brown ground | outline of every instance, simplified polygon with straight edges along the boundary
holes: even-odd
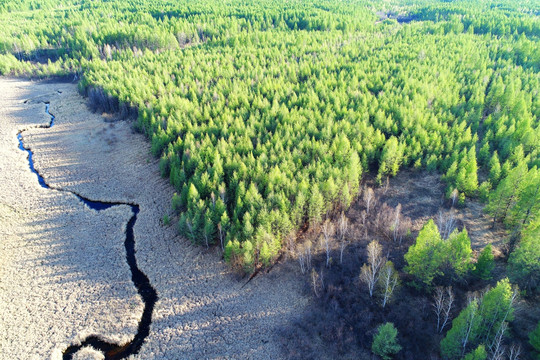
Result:
[[[198,358],[273,359],[281,357],[275,331],[285,326],[293,314],[301,312],[307,304],[307,298],[301,294],[302,283],[295,266],[283,264],[264,276],[256,277],[245,287],[221,260],[218,252],[195,246],[177,236],[175,226],[164,227],[159,221],[165,213],[171,215],[169,203],[173,190],[166,180],[160,179],[157,161],[150,155],[147,141],[141,135],[133,133],[130,122],[105,122],[101,116],[90,112],[72,84],[47,84],[0,78],[0,121],[0,273],[0,359],[58,359],[67,346],[90,334],[97,334],[114,341],[127,341],[134,335],[143,306],[131,281],[123,246],[125,225],[131,213],[127,206],[117,206],[99,213],[87,208],[71,194],[42,188],[28,168],[26,154],[17,148],[16,131],[49,122],[42,101],[51,101],[50,112],[56,116],[56,125],[50,129],[31,129],[23,134],[25,145],[33,149],[35,166],[51,187],[71,190],[93,200],[132,202],[141,205],[135,230],[138,267],[147,274],[158,295],[150,334],[136,359],[193,359]],[[78,354],[78,358],[102,358],[101,354],[86,348]]]
[[[346,213],[350,223],[348,235],[349,243],[344,252],[343,264],[339,264],[339,251],[336,235],[331,242],[331,266],[327,269],[325,252],[321,242],[322,236],[320,229],[308,229],[302,235],[303,244],[312,243],[314,253],[312,267],[324,280],[318,295],[314,294],[310,269],[305,277],[305,290],[312,294],[312,304],[307,311],[298,315],[294,325],[283,331],[295,341],[282,345],[289,357],[296,359],[310,358],[325,359],[331,353],[334,358],[353,359],[373,359],[370,349],[376,327],[385,322],[393,322],[399,330],[399,340],[404,349],[394,358],[399,359],[439,359],[439,343],[444,335],[436,335],[436,319],[432,309],[430,294],[414,289],[410,284],[412,278],[403,272],[405,264],[404,255],[413,243],[423,225],[430,219],[437,221],[440,210],[447,216],[454,216],[457,230],[466,228],[471,239],[472,247],[476,255],[488,244],[492,244],[497,261],[492,280],[486,281],[470,276],[463,281],[453,283],[456,302],[452,314],[453,319],[465,305],[468,292],[484,290],[506,276],[506,266],[503,252],[508,235],[499,223],[492,229],[492,219],[483,213],[483,204],[468,199],[464,207],[453,207],[444,197],[444,184],[440,179],[440,175],[423,171],[402,170],[395,178],[389,179],[388,186],[378,187],[368,174],[361,188],[371,187],[375,191],[376,203],[371,205],[370,215],[366,217],[366,228],[361,224],[366,206],[361,193]],[[383,248],[383,252],[399,271],[402,284],[392,302],[383,310],[379,305],[380,300],[369,298],[366,287],[359,280],[360,268],[366,260],[366,247],[371,240],[378,240]],[[523,353],[530,352],[527,335],[537,323],[540,312],[534,299],[521,299],[516,306],[516,319],[510,328],[513,335],[511,341],[522,345]],[[396,242],[388,235],[391,222],[380,221],[383,226],[374,226],[375,218],[385,219],[383,214],[393,211],[400,203],[402,216],[410,218],[411,234],[403,238],[402,243]],[[449,285],[451,278],[438,279],[442,284]],[[331,222],[337,227],[335,217]]]
[[[467,200],[463,208],[452,208],[449,201],[445,199],[445,186],[440,178],[440,174],[417,171],[403,170],[394,178],[390,178],[388,187],[378,187],[369,180],[365,186],[372,186],[379,198],[379,203],[386,202],[391,208],[401,204],[403,215],[411,218],[413,222],[412,231],[415,235],[430,218],[436,220],[440,211],[446,214],[452,214],[455,218],[458,229],[467,228],[473,250],[480,250],[488,244],[492,244],[495,249],[503,247],[507,234],[500,224],[496,224],[495,228],[492,227],[492,218],[482,212],[484,205],[477,201]],[[351,208],[351,215],[355,214],[364,209],[362,205]]]

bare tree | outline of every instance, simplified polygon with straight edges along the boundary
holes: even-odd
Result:
[[[338,231],[340,242],[340,264],[344,263],[343,262],[343,256],[344,250],[347,244],[346,235],[347,235],[348,227],[348,220],[344,213],[342,212],[338,221]]]
[[[297,255],[300,266],[300,267],[302,274],[305,274],[307,268],[306,257],[304,246],[298,246],[298,251]]]
[[[399,277],[396,271],[392,262],[388,260],[380,272],[379,283],[381,288],[381,292],[383,297],[382,306],[384,308],[389,300],[390,300],[393,293],[395,289],[398,284]]]
[[[433,301],[433,305],[437,318],[437,332],[441,333],[447,323],[449,319],[452,307],[455,299],[454,294],[451,287],[444,288],[442,287],[437,287],[434,294]]]
[[[456,228],[456,222],[455,217],[453,213],[447,213],[445,214],[441,211],[439,211],[437,222],[440,234],[442,239],[447,239],[455,228]]]
[[[466,326],[466,330],[461,340],[462,347],[462,351],[461,356],[463,357],[465,354],[470,334],[472,330],[474,323],[478,310],[478,306],[472,306],[471,309],[468,314],[466,321],[467,321]],[[473,302],[478,303],[477,297],[473,296],[469,298],[468,304],[471,304]]]
[[[294,234],[292,231],[289,235],[286,236],[286,240],[287,252],[289,255],[290,256],[296,253],[296,246]]]
[[[311,269],[312,255],[312,242],[309,240],[308,239],[305,243],[305,247],[306,265],[308,270]]]
[[[377,231],[379,231],[379,228],[381,216],[381,211],[377,211],[375,217],[375,218],[372,224],[373,228]],[[382,211],[384,211],[384,206],[387,204],[383,204]]]
[[[324,286],[322,275],[322,270],[320,276],[317,271],[314,269],[312,269],[311,274],[311,282],[312,288],[314,292],[317,297],[321,297]]]
[[[443,287],[439,286],[440,287],[436,287],[433,298],[433,305],[434,309],[437,319],[437,332],[439,332],[440,323],[441,315],[442,315],[445,301],[445,293]]]
[[[518,295],[518,291],[517,288],[514,288],[507,308],[496,334],[498,334],[506,321],[507,318]],[[492,330],[494,325],[497,320],[497,316],[493,316],[491,321],[487,327],[485,341],[487,345],[488,337]],[[490,346],[490,348],[493,348],[495,342],[497,337],[496,336],[493,342]]]
[[[220,221],[217,225],[220,239],[220,242],[221,246],[223,252],[224,250],[224,232],[222,226]]]
[[[17,42],[14,42],[13,45],[13,52],[16,53],[17,53],[17,58],[18,56],[19,62],[22,58],[21,51],[21,48],[19,47]]]
[[[331,237],[334,231],[334,227],[332,223],[327,219],[326,219],[322,226],[323,238],[323,245],[325,249],[326,255],[326,267],[328,268],[330,264],[330,245]]]
[[[107,45],[104,45],[103,52],[104,55],[107,60],[112,58],[112,49],[110,45],[109,44],[105,44]]]
[[[447,323],[449,319],[453,304],[455,299],[453,291],[451,286],[450,286],[446,288],[446,299],[444,300],[443,311],[443,322],[439,330],[439,333],[443,333],[442,332]]]
[[[361,269],[360,279],[367,284],[369,292],[370,297],[374,296],[373,295],[373,291],[378,279],[380,270],[384,263],[386,263],[386,259],[382,255],[382,247],[375,239],[367,246],[368,263],[363,265]]]
[[[224,186],[223,185],[219,187],[219,189],[220,197],[224,204],[226,204],[225,197],[226,191]]]
[[[308,240],[302,244],[298,245],[296,248],[296,253],[299,263],[302,274],[304,274],[309,270],[311,269],[311,253],[312,245],[311,241]]]
[[[364,238],[367,237],[367,228],[366,224],[367,212],[364,210],[363,209],[361,213],[362,221],[362,226],[363,234]]]
[[[373,189],[369,187],[365,189],[363,196],[364,201],[366,206],[366,211],[368,215],[370,210],[370,209],[375,199],[375,195]]]
[[[216,199],[215,194],[213,191],[210,195],[212,203],[212,208],[215,209]]]
[[[205,240],[205,244],[207,249],[209,248],[209,242],[211,235],[207,230],[206,232],[206,227],[203,232],[203,235]]]
[[[458,198],[459,193],[457,189],[454,189],[451,194],[452,206],[453,207],[454,207],[456,202]]]
[[[401,233],[400,229],[401,211],[401,204],[397,204],[394,215],[394,220],[392,226],[393,234],[393,238],[394,242],[397,241],[400,237],[400,233]]]
[[[511,345],[510,350],[508,358],[510,360],[519,360],[519,356],[521,355],[521,347],[520,345],[512,344],[512,347]]]
[[[412,226],[412,222],[410,218],[409,217],[405,217],[401,219],[400,224],[399,234],[398,237],[399,241],[399,245],[403,244],[402,243],[403,238],[408,234],[410,229]]]
[[[386,203],[384,203],[380,206],[379,206],[376,212],[375,218],[372,224],[373,229],[390,240],[394,238],[394,224],[396,216],[396,210],[401,210],[399,205],[399,209],[395,209],[391,207]],[[398,226],[400,221],[400,216],[398,213]]]
[[[186,219],[186,226],[188,229],[191,235],[192,239],[192,241],[195,241],[195,236],[192,222],[187,218]]]
[[[506,351],[505,347],[503,344],[504,337],[503,339],[504,334],[506,331],[508,326],[506,322],[504,321],[503,321],[497,332],[494,340],[492,345],[490,349],[491,355],[491,360],[502,360],[504,357]]]

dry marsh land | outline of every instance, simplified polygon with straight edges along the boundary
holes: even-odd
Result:
[[[301,280],[285,265],[274,269],[267,276],[254,278],[246,287],[219,258],[217,252],[198,247],[179,237],[174,226],[164,226],[159,219],[170,211],[168,204],[173,190],[159,175],[158,166],[142,136],[133,132],[129,122],[105,122],[103,116],[90,112],[72,84],[40,83],[2,78],[0,84],[2,95],[0,110],[0,180],[3,186],[0,195],[0,301],[3,305],[0,317],[0,358],[59,359],[66,348],[93,334],[115,343],[127,343],[136,333],[144,306],[134,287],[125,257],[124,234],[131,212],[129,206],[115,206],[100,212],[90,209],[69,192],[54,189],[67,190],[93,200],[139,204],[140,210],[134,229],[138,267],[147,275],[159,298],[154,309],[150,334],[135,358],[147,359],[212,358],[275,358],[279,348],[275,330],[286,325],[291,315],[302,310],[308,301],[301,293]],[[16,135],[22,129],[24,145],[32,150],[35,167],[52,189],[42,188],[28,166],[27,154],[18,148]],[[74,358],[103,358],[103,354],[85,347]],[[50,102],[50,112],[56,116],[54,128],[38,128],[50,121],[43,102]]]

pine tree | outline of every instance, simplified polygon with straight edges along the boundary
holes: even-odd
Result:
[[[315,183],[311,189],[311,197],[309,203],[308,215],[309,217],[310,225],[314,226],[321,223],[324,210],[324,199],[322,195],[319,190],[319,188]]]
[[[492,252],[492,247],[489,243],[481,252],[478,258],[475,268],[474,272],[475,276],[488,281],[491,277],[491,273],[495,266],[494,259]]]
[[[474,344],[481,334],[480,333],[481,319],[479,315],[479,305],[477,299],[472,299],[467,306],[452,322],[452,328],[447,333],[441,342],[441,353],[445,359],[460,359],[465,353],[470,343]]]
[[[484,345],[479,345],[476,349],[467,354],[464,358],[464,360],[486,360],[487,358],[487,353]]]
[[[534,349],[535,349],[537,353],[536,355],[539,360],[540,358],[540,322],[539,322],[535,330],[529,334],[529,342]]]
[[[434,278],[435,277],[442,274],[439,268],[439,260],[436,255],[437,249],[442,242],[438,229],[434,222],[430,219],[423,227],[418,234],[415,244],[411,245],[404,257],[407,263],[405,271],[414,276],[419,280],[423,286],[430,286]]]
[[[445,244],[448,248],[441,251],[444,253],[439,256],[445,257],[448,268],[451,269],[458,278],[460,278],[467,274],[472,267],[472,256],[471,241],[465,227],[460,233],[456,230],[450,235]]]
[[[501,167],[498,156],[497,151],[495,151],[492,156],[489,163],[489,179],[491,183],[495,186],[498,184],[501,174]]]
[[[372,345],[372,349],[373,353],[379,356],[385,360],[389,360],[402,349],[397,340],[397,330],[392,323],[386,323],[377,327],[377,332],[374,337]]]
[[[540,216],[523,231],[522,238],[518,246],[511,254],[509,258],[509,274],[512,280],[520,284],[521,287],[530,291],[539,290],[540,286]]]

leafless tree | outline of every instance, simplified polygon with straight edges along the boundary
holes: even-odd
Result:
[[[457,189],[454,189],[451,194],[452,206],[453,207],[454,207],[456,202],[458,198],[459,193]]]
[[[296,253],[299,263],[302,274],[304,274],[309,270],[311,269],[311,254],[312,244],[309,240],[301,244],[296,247]]]
[[[439,333],[441,333],[446,325],[449,319],[453,304],[455,299],[453,291],[451,286],[450,286],[446,288],[446,297],[444,301],[443,310],[443,322],[439,330]]]
[[[512,307],[517,298],[518,294],[518,292],[517,288],[514,288],[507,308],[498,330],[497,331],[497,335],[501,330],[501,329],[512,309]],[[489,324],[488,323],[486,334],[485,343],[487,344],[489,334],[490,334],[493,328],[494,324],[497,319],[498,318],[494,316]],[[496,336],[493,342],[490,346],[490,348],[493,348],[497,340],[497,336]]]
[[[360,279],[367,284],[369,292],[370,297],[374,296],[373,295],[373,291],[378,279],[380,270],[384,263],[386,263],[386,259],[382,254],[382,246],[378,242],[374,240],[367,246],[368,263],[363,265],[361,269]]]
[[[395,289],[398,284],[399,277],[391,261],[387,261],[380,273],[379,282],[381,288],[381,292],[383,297],[382,306],[384,308],[391,297]]]
[[[465,333],[462,338],[461,341],[462,348],[462,352],[461,356],[464,356],[467,346],[469,339],[470,334],[472,330],[477,313],[478,309],[478,307],[477,306],[473,306],[468,314],[468,316],[466,320],[467,321],[467,325]],[[472,304],[470,303],[475,302],[477,303],[478,301],[476,297],[473,296],[469,298],[468,304]]]
[[[343,262],[343,256],[344,250],[347,244],[346,236],[348,231],[348,220],[344,213],[342,212],[338,221],[338,233],[340,241],[340,264],[344,263]]]
[[[321,297],[324,286],[322,275],[322,271],[321,270],[321,275],[314,269],[312,269],[311,274],[311,282],[312,288],[314,292],[317,297]]]
[[[511,345],[510,350],[508,358],[510,360],[519,360],[519,356],[521,355],[521,347],[520,345],[512,344],[512,347]]]
[[[207,249],[209,248],[209,242],[211,234],[209,234],[206,230],[206,228],[204,232],[203,230],[203,235],[205,240],[205,244]]]
[[[373,224],[373,228],[377,231],[379,231],[379,227],[381,216],[381,211],[377,211],[375,217],[375,218],[372,224]],[[387,204],[383,204],[383,206],[385,205]]]
[[[394,242],[398,240],[400,238],[401,230],[400,232],[401,212],[401,204],[397,204],[394,214],[394,220],[392,225],[393,233],[393,238]]]
[[[192,222],[187,218],[186,219],[186,225],[188,229],[191,234],[193,241],[195,241],[195,236]]]
[[[305,247],[306,265],[308,270],[311,269],[312,257],[312,242],[309,240],[308,239],[305,243]]]
[[[361,214],[362,222],[362,226],[364,227],[366,226],[366,222],[367,214],[366,210],[362,210]]]
[[[21,48],[19,47],[17,42],[14,42],[13,45],[13,52],[16,53],[17,53],[17,58],[18,56],[19,62],[22,58],[21,51]]]
[[[290,256],[294,254],[295,254],[296,246],[294,234],[292,231],[289,235],[286,236],[286,240],[287,252],[289,255]]]
[[[104,45],[103,52],[104,55],[107,60],[112,58],[112,49],[110,45],[109,44],[105,44],[107,45]]]
[[[451,287],[444,288],[442,287],[437,287],[434,294],[433,301],[433,305],[437,318],[437,330],[440,334],[447,323],[449,319],[452,307],[455,299],[454,294]]]
[[[220,221],[218,224],[218,229],[222,251],[224,250],[224,232]]]
[[[219,189],[220,197],[224,204],[226,204],[225,197],[226,191],[224,186],[220,186]]]
[[[368,187],[367,187],[364,192],[363,197],[366,207],[366,211],[368,215],[370,210],[370,209],[375,199],[375,194],[372,188]]]
[[[445,214],[441,211],[439,211],[437,222],[440,234],[442,239],[447,239],[455,228],[456,228],[456,222],[455,217],[453,213],[447,213]]]
[[[373,224],[373,229],[383,236],[389,239],[393,239],[394,233],[394,224],[396,216],[396,209],[389,206],[384,202],[382,205],[378,207]],[[399,209],[400,212],[400,206]],[[397,216],[400,217],[400,215]],[[399,219],[398,222],[399,225]]]
[[[508,326],[506,322],[504,321],[503,321],[497,332],[494,340],[490,350],[491,354],[491,360],[502,360],[504,357],[506,351],[505,347],[503,344],[504,337],[503,339],[504,334],[506,331]]]
[[[400,246],[402,243],[403,238],[407,235],[409,231],[412,226],[412,222],[410,218],[408,217],[403,217],[400,222],[400,227],[398,237]]]
[[[322,226],[323,238],[323,245],[325,249],[326,255],[326,267],[328,268],[330,264],[330,244],[332,235],[334,231],[334,227],[332,223],[327,219],[326,219]]]
[[[307,267],[305,249],[304,251],[303,246],[299,246],[297,255],[300,266],[300,267],[302,274],[305,274]]]
[[[367,212],[364,210],[363,209],[361,213],[362,221],[362,229],[364,239],[366,236],[367,238],[367,228],[366,224]]]
[[[433,298],[433,305],[434,309],[437,319],[437,332],[439,332],[440,322],[441,316],[443,312],[445,300],[445,293],[443,287],[438,286],[435,290]]]

